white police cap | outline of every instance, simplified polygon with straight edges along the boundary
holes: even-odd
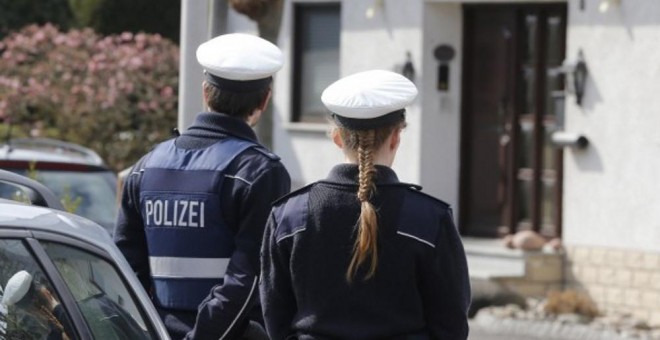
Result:
[[[207,81],[223,90],[238,92],[251,92],[260,90],[268,86],[272,80],[271,76],[282,68],[283,62],[282,52],[277,46],[259,37],[247,34],[233,33],[219,36],[201,44],[197,49],[196,56],[199,63],[205,70]]]
[[[405,107],[413,101],[418,93],[416,86],[408,79],[397,73],[381,70],[371,70],[354,74],[343,78],[328,86],[322,93],[321,99],[324,104],[332,113],[334,118],[340,125],[352,129],[372,129],[391,124],[402,118],[405,113]]]
[[[13,275],[8,281],[5,287],[3,296],[2,297],[2,304],[9,306],[13,305],[21,300],[27,293],[32,283],[32,277],[27,271],[23,270]]]

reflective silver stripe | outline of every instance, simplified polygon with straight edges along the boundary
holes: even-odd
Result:
[[[260,277],[258,276],[254,278],[254,279],[250,292],[241,309],[223,335],[221,336],[219,340],[223,340],[232,329],[238,320],[243,314],[249,302],[250,302],[255,291]]]
[[[427,241],[415,236],[404,232],[398,231],[397,232],[398,234],[404,236],[408,237],[415,240],[428,245],[432,247],[433,248],[435,248],[435,245]]]
[[[168,257],[149,257],[151,273],[152,277],[169,278],[223,278],[229,263],[229,258],[190,258]]]
[[[254,184],[243,178],[236,176],[229,175],[225,175],[225,177],[242,181],[250,186]]]
[[[293,236],[297,234],[306,230],[306,228],[302,228],[287,235],[283,236],[276,240],[276,243],[278,243],[285,239]]]

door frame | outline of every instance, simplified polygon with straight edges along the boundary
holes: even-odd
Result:
[[[493,7],[506,8],[516,11],[535,9],[544,9],[563,10],[566,21],[564,28],[564,37],[567,32],[568,6],[566,1],[531,1],[523,3],[494,2],[490,3],[463,3],[463,33],[462,37],[463,55],[461,89],[460,122],[459,189],[459,198],[460,210],[458,214],[458,222],[461,234],[473,236],[498,237],[506,234],[499,229],[502,225],[496,227],[492,235],[471,234],[465,222],[470,213],[469,180],[474,168],[470,165],[468,154],[472,145],[472,116],[468,114],[468,101],[466,95],[471,85],[469,80],[474,53],[471,49],[468,40],[471,36],[470,18],[472,9]],[[520,133],[518,126],[520,122],[520,78],[516,76],[510,80],[512,84],[511,103],[512,114],[511,149],[507,151],[506,164],[506,174],[509,179],[506,190],[509,198],[501,220],[508,225],[508,234],[517,232],[518,201],[517,184],[516,149],[519,145]],[[557,237],[561,237],[562,233],[563,165],[563,154],[562,150],[556,150],[555,164],[557,187],[554,202],[556,206],[555,215]],[[532,183],[532,197],[538,203],[533,203],[531,214],[533,229],[538,232],[540,228],[540,199],[534,198],[541,195],[542,184],[541,175],[535,175],[535,179]],[[533,163],[535,169],[541,169],[543,116],[539,113],[535,114],[535,138]],[[540,81],[536,89],[536,107],[540,107],[544,104],[543,99],[545,84]],[[518,38],[513,42],[514,56],[514,68],[521,66]],[[535,71],[537,75],[544,71],[540,67],[545,61],[537,63]],[[520,30],[523,23],[521,19],[517,17],[515,25]],[[543,45],[542,39],[536,39],[537,46]],[[566,40],[561,47],[565,56]],[[539,55],[544,51],[539,48]],[[536,33],[541,36],[543,31]]]

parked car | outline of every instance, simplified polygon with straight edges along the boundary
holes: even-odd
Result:
[[[39,138],[25,138],[23,139],[13,139],[0,146],[0,169],[7,170],[31,177],[42,183],[56,194],[62,200],[67,204],[66,208],[78,215],[88,218],[102,225],[108,232],[112,233],[114,226],[117,210],[117,177],[94,151],[76,144],[51,139]],[[10,198],[15,194],[6,187],[0,186],[0,198]]]
[[[63,207],[55,195],[39,183],[11,172],[0,170],[0,182],[25,192],[32,205],[0,198],[0,339],[46,339],[55,338],[84,339],[170,339],[151,301],[126,261],[104,228],[90,220],[62,211]]]

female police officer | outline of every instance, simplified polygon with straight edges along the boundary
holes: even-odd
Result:
[[[322,101],[331,112],[337,125],[332,134],[333,141],[345,153],[346,163],[335,166],[326,179],[312,184],[286,196],[276,202],[267,225],[262,251],[262,281],[260,286],[263,311],[269,336],[273,339],[466,339],[468,331],[467,316],[470,293],[465,255],[448,205],[419,191],[420,187],[400,182],[391,167],[400,141],[400,133],[405,124],[404,107],[416,97],[417,90],[412,82],[397,73],[375,70],[355,74],[337,81],[323,92]]]

